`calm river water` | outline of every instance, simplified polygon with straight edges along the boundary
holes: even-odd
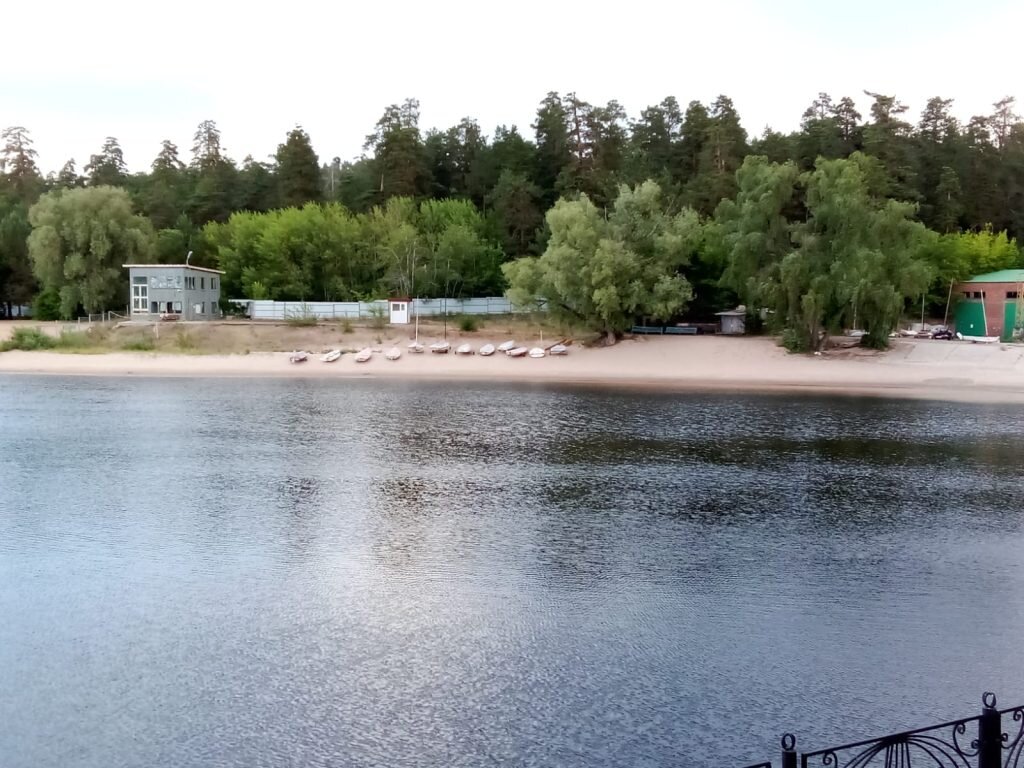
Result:
[[[778,735],[792,729],[807,749],[977,713],[982,690],[996,690],[1004,706],[1024,702],[1024,420],[1018,407],[853,399],[672,395],[578,389],[288,380],[172,380],[8,377],[0,379],[0,759],[3,768],[242,766],[730,766],[777,757]]]

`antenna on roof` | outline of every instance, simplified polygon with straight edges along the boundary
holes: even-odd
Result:
[[[193,252],[190,250],[187,255],[186,258],[186,266],[189,266],[189,260]]]

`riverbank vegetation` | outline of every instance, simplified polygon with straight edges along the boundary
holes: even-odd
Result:
[[[194,264],[224,269],[224,296],[305,300],[348,300],[400,295],[463,297],[507,292],[523,304],[543,300],[549,311],[613,337],[640,320],[704,319],[742,302],[756,322],[782,332],[792,348],[815,349],[830,331],[860,326],[869,344],[880,345],[908,306],[925,302],[941,314],[952,280],[1022,264],[1018,241],[1024,233],[1024,127],[1012,98],[994,103],[991,114],[959,120],[949,99],[931,98],[914,125],[895,96],[872,93],[866,118],[851,99],[819,94],[803,114],[798,131],[748,136],[729,97],[682,106],[671,96],[630,119],[618,103],[590,104],[575,94],[549,93],[539,104],[529,137],[514,126],[498,126],[490,137],[470,117],[447,129],[422,130],[416,100],[387,107],[356,160],[321,162],[301,126],[287,133],[270,162],[230,159],[213,120],[198,125],[187,164],[175,144],[164,140],[147,173],[130,173],[117,138],[109,137],[80,171],[73,159],[46,177],[39,170],[29,130],[16,126],[3,130],[0,154],[0,301],[10,315],[13,306],[32,302],[38,319],[121,308],[126,304],[126,279],[119,265],[132,261],[180,262],[191,249]]]
[[[398,346],[404,349],[416,332],[412,326],[389,326],[369,321],[326,320],[310,325],[263,321],[229,321],[195,324],[167,323],[149,326],[109,323],[73,325],[57,322],[18,321],[0,324],[0,352],[13,350],[92,354],[126,351],[147,351],[177,355],[229,355],[265,352],[290,352],[298,348],[317,353],[337,349],[355,352],[365,347]],[[552,317],[523,315],[493,315],[479,318],[422,318],[418,330],[419,338],[427,342],[445,337],[455,345],[464,341],[478,346],[486,342],[498,343],[514,338],[525,344],[550,344],[560,339],[570,338],[581,347],[598,337],[583,327],[557,322]]]

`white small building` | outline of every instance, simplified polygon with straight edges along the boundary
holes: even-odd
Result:
[[[389,323],[397,325],[400,324],[408,324],[410,321],[409,316],[411,303],[408,298],[391,298],[389,301]]]

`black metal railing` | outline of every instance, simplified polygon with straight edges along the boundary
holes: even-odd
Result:
[[[1024,705],[999,711],[995,694],[986,691],[982,698],[983,707],[980,715],[915,729],[798,754],[796,750],[796,737],[788,733],[782,737],[781,768],[852,768],[867,768],[874,765],[894,768],[1024,768]],[[770,761],[746,768],[773,768]],[[1003,732],[1004,716],[1008,718],[1009,732]]]

